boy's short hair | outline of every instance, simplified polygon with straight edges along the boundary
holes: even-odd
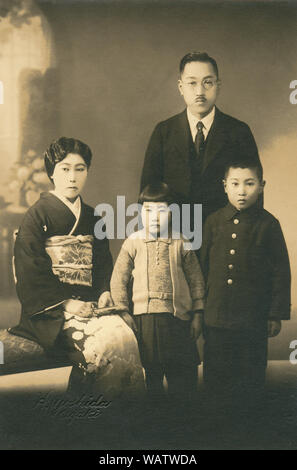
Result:
[[[219,76],[218,67],[215,59],[211,57],[205,52],[191,52],[189,53],[188,53],[181,59],[179,67],[180,75],[182,75],[185,67],[187,63],[196,62],[200,62],[209,63],[212,65],[217,78],[219,78]]]
[[[246,168],[255,170],[255,171],[260,182],[264,181],[263,180],[263,169],[261,163],[252,158],[247,157],[239,160],[234,160],[229,162],[225,165],[224,178],[226,179],[228,175],[230,168],[239,168],[244,169]]]
[[[91,150],[88,145],[84,143],[77,139],[73,138],[62,137],[57,140],[53,141],[45,152],[44,155],[45,166],[48,176],[50,179],[54,171],[56,164],[62,161],[69,153],[78,154],[82,157],[86,164],[88,169],[90,167],[92,156]]]
[[[174,203],[174,194],[166,183],[159,181],[152,183],[147,185],[139,195],[138,203],[142,205],[143,203],[148,202],[164,202],[169,205]]]

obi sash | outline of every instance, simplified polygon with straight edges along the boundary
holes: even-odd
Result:
[[[66,235],[64,236],[54,236],[47,239],[45,248],[52,261],[52,269],[54,274],[58,276],[60,281],[66,283],[74,285],[83,285],[92,287],[92,258],[93,250],[92,250],[94,238],[92,235],[79,235],[75,236],[71,235]]]

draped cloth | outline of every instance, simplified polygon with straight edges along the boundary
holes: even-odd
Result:
[[[119,315],[107,315],[89,318],[85,318],[74,315],[70,315],[65,312],[65,322],[60,337],[67,352],[68,357],[79,367],[81,375],[81,382],[86,384],[86,391],[103,394],[106,399],[114,399],[118,397],[131,398],[139,398],[144,391],[144,377],[139,355],[137,342],[133,332],[122,319]]]

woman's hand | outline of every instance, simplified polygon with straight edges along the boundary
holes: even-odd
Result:
[[[98,308],[112,307],[114,304],[111,295],[109,291],[104,291],[100,296],[98,300]]]
[[[93,316],[93,302],[85,302],[80,300],[74,299],[70,299],[65,302],[64,303],[65,311],[70,314],[79,316],[87,318]]]

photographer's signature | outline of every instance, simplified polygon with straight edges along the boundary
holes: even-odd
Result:
[[[84,394],[80,397],[74,398],[72,399],[58,396],[52,392],[48,392],[46,395],[42,394],[33,407],[40,410],[47,415],[48,415],[64,419],[70,424],[75,420],[82,419],[95,419],[101,415],[106,408],[112,403],[104,399],[103,395],[96,396],[88,396]]]

